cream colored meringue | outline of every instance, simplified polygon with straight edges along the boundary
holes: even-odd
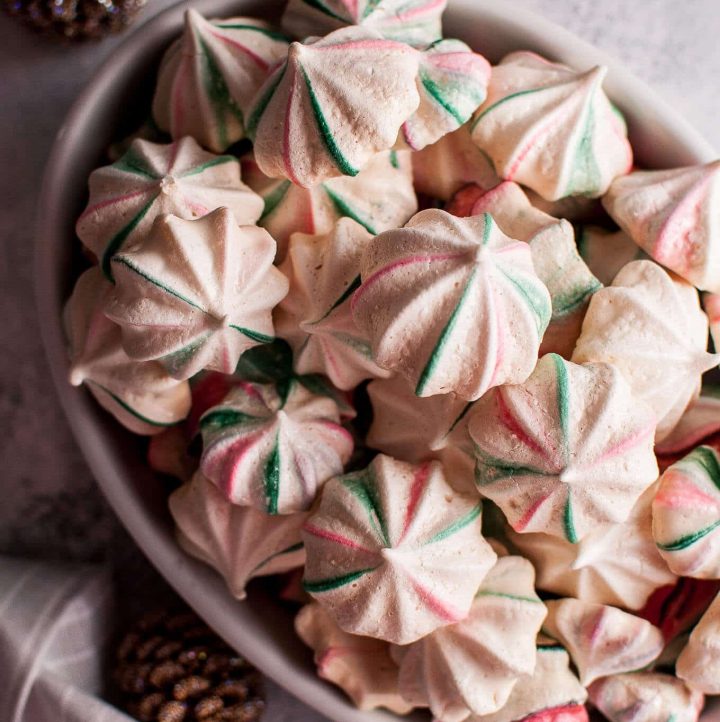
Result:
[[[254,226],[238,226],[229,209],[221,208],[197,220],[183,220],[173,216],[159,216],[147,237],[138,245],[113,257],[111,264],[116,284],[114,292],[106,307],[107,316],[122,326],[123,345],[129,356],[138,360],[160,360],[174,378],[188,378],[204,368],[229,374],[233,372],[242,353],[251,347],[273,340],[272,308],[287,294],[288,280],[272,265],[276,244],[265,230]]]
[[[653,447],[655,420],[651,410],[632,396],[629,386],[615,367],[607,364],[576,365],[553,353],[541,358],[532,374],[523,384],[497,387],[475,404],[469,426],[477,460],[476,479],[480,492],[499,506],[516,532],[544,532],[576,543],[606,524],[626,521],[639,497],[657,479],[658,469]]]
[[[720,579],[720,457],[715,449],[708,446],[699,446],[686,456],[668,468],[661,477],[658,491],[653,503],[653,534],[659,551],[672,571],[681,576],[708,579]]]
[[[145,238],[158,215],[168,213],[186,219],[196,219],[221,206],[229,207],[239,225],[252,225],[259,219],[263,209],[263,200],[241,181],[239,161],[231,156],[219,156],[206,152],[189,136],[170,144],[157,144],[142,140],[134,141],[127,152],[114,164],[94,170],[89,177],[89,203],[76,225],[77,235],[99,260],[106,275],[110,275],[110,259],[114,254]]]
[[[330,478],[341,473],[353,450],[352,435],[341,426],[338,406],[332,398],[313,393],[294,379],[277,386],[239,382],[220,404],[211,408],[201,417],[200,426],[203,440],[202,471],[232,503],[256,508],[270,514],[286,514],[305,510],[310,507],[320,487]]]
[[[616,276],[625,265],[637,260],[647,260],[648,256],[632,240],[624,231],[611,232],[596,226],[582,226],[579,230],[577,236],[577,245],[580,255],[592,272],[600,281],[604,285],[611,285]]]
[[[718,595],[706,611],[698,624],[691,633],[688,643],[679,656],[676,667],[676,674],[692,688],[711,695],[720,695],[720,595]]]
[[[165,53],[160,68],[152,108],[153,116],[158,126],[176,139],[189,134],[210,150],[221,152],[246,136],[248,107],[255,94],[274,67],[287,56],[288,40],[264,22],[254,18],[238,17],[208,21],[192,8],[186,11],[184,33]]]
[[[425,47],[441,38],[441,17],[448,0],[362,0],[351,2],[344,0],[289,0],[282,21],[283,29],[299,38],[310,36],[325,35],[339,28],[351,25],[360,25],[377,31],[385,37],[421,47]]]
[[[440,627],[460,621],[468,615],[474,594],[497,558],[481,533],[481,505],[478,499],[456,493],[448,484],[438,461],[414,465],[378,454],[367,469],[331,480],[324,487],[319,505],[302,530],[307,556],[304,586],[309,593],[322,604],[343,630],[385,640],[395,644],[409,644]]]
[[[719,363],[720,356],[707,353],[708,321],[700,307],[697,291],[681,279],[668,273],[652,261],[635,261],[625,266],[616,277],[612,285],[594,293],[572,359],[577,363],[604,362],[616,365],[628,380],[637,398],[647,403],[654,411],[658,421],[656,440],[661,441],[671,432],[689,405],[700,394],[701,374]]]
[[[104,278],[100,270],[95,266],[81,275],[65,308],[64,318],[70,349],[70,364],[69,381],[74,387],[84,383],[101,406],[111,413],[121,424],[137,434],[154,435],[185,418],[190,410],[191,398],[188,382],[172,379],[160,364],[154,361],[140,362],[130,359],[122,348],[120,328],[105,316],[102,309],[112,289],[112,284]]]
[[[508,237],[501,232],[489,214],[462,219],[432,208],[415,215],[404,228],[379,234],[368,246],[361,265],[362,284],[353,297],[352,306],[356,323],[370,339],[377,364],[399,372],[409,380],[418,396],[453,393],[471,402],[496,385],[521,382],[531,373],[536,361],[538,348],[551,314],[550,294],[534,272],[529,246]]]
[[[487,99],[473,120],[472,135],[474,142],[491,157],[496,171],[502,178],[522,183],[550,201],[573,195],[597,197],[603,195],[614,178],[629,171],[632,165],[632,150],[628,142],[625,122],[620,114],[610,103],[602,88],[607,69],[602,65],[581,73],[559,63],[553,63],[531,52],[522,51],[509,54],[493,69]]]
[[[407,647],[396,648],[394,654],[400,665],[399,687],[402,697],[416,706],[429,706],[434,716],[443,722],[462,722],[470,716],[497,712],[505,705],[516,683],[524,683],[524,678],[533,674],[536,662],[536,638],[546,613],[545,607],[535,592],[533,567],[527,560],[516,556],[508,556],[498,560],[481,584],[467,618],[457,623],[437,630]]]
[[[559,641],[568,651],[578,671],[581,683],[586,687],[597,679],[615,674],[633,671],[647,666],[659,657],[664,647],[664,640],[661,631],[644,619],[608,605],[594,604],[574,599],[547,600],[548,615],[543,625],[543,631]]]
[[[253,137],[256,162],[263,173],[271,177],[286,178],[301,186],[310,187],[335,176],[357,176],[376,153],[391,149],[396,141],[400,127],[418,107],[420,101],[415,82],[421,54],[407,45],[382,38],[377,32],[359,27],[350,27],[335,31],[323,38],[309,38],[307,44],[291,43],[287,61],[276,69],[256,95],[248,120],[248,129]]]
[[[657,486],[653,485],[643,495],[635,506],[629,519],[623,523],[606,526],[590,533],[576,545],[558,537],[540,533],[520,534],[508,530],[511,543],[534,564],[537,572],[537,587],[563,596],[574,597],[586,602],[611,605],[632,610],[641,609],[654,589],[676,582],[677,577],[669,569],[657,550],[652,535],[651,505]]]
[[[655,260],[676,273],[700,289],[720,293],[720,177],[720,160],[707,164],[669,170],[634,172],[613,182],[603,200],[604,207],[621,228],[645,251]]]
[[[611,722],[697,722],[704,704],[704,697],[701,692],[690,689],[681,681],[670,675],[651,672],[636,672],[612,676],[596,681],[588,690],[590,702]]]
[[[350,298],[360,283],[360,258],[372,237],[362,226],[349,218],[341,218],[331,233],[323,235],[294,234],[291,239],[288,254],[280,269],[289,279],[290,291],[275,311],[274,319],[277,335],[288,341],[294,352],[294,368],[299,374],[324,373],[339,389],[348,390],[354,388],[364,379],[376,377],[385,378],[391,374],[377,365],[373,360],[369,339],[357,328],[351,313]]]
[[[318,675],[343,689],[359,710],[370,710],[382,707],[401,715],[407,714],[413,706],[401,698],[398,690],[398,668],[390,654],[390,646],[387,642],[369,637],[349,634],[341,630],[319,603],[314,602],[303,607],[295,618],[295,630],[304,643],[313,649]]]
[[[342,176],[329,179],[311,188],[304,188],[284,179],[269,178],[261,172],[251,153],[242,159],[242,168],[247,184],[263,198],[265,207],[258,223],[269,231],[278,244],[277,260],[284,260],[291,235],[296,232],[312,235],[330,233],[339,219],[345,217],[355,220],[373,235],[392,228],[400,227],[416,213],[418,205],[413,185],[410,152],[401,150],[378,153],[371,159],[363,170],[355,177]]]
[[[180,545],[186,552],[215,568],[224,578],[231,593],[240,600],[246,598],[245,588],[249,580],[255,577],[277,574],[302,566],[305,556],[300,537],[300,529],[307,515],[301,514],[270,516],[250,507],[242,507],[230,503],[213,483],[197,472],[192,479],[171,494],[168,501],[170,510],[177,526],[177,538]]]

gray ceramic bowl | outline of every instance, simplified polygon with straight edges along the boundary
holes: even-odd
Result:
[[[61,309],[76,277],[79,248],[73,226],[86,200],[87,177],[91,170],[101,164],[109,142],[140,123],[149,107],[155,71],[162,52],[181,31],[183,13],[188,4],[181,3],[153,19],[129,37],[100,70],[73,107],[56,140],[46,171],[39,207],[35,272],[37,300],[44,342],[59,395],[72,429],[91,469],[118,516],[159,571],[216,631],[272,678],[308,704],[339,722],[391,722],[400,719],[388,713],[363,713],[355,710],[341,693],[316,677],[310,654],[293,634],[291,616],[258,589],[251,590],[248,600],[240,604],[231,597],[218,574],[184,554],[175,543],[164,488],[145,465],[141,443],[107,416],[84,390],[67,385],[68,362],[61,324]],[[509,3],[496,0],[451,0],[445,23],[446,36],[461,38],[494,62],[511,50],[527,48],[583,69],[602,62],[610,67],[606,89],[627,117],[638,163],[650,167],[669,167],[714,159],[716,154],[696,131],[648,88],[610,58],[563,29]],[[191,5],[207,16],[250,15],[277,16],[282,3],[278,0],[197,0]]]

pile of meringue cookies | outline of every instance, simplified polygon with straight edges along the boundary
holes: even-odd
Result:
[[[438,722],[580,722],[594,708],[612,722],[693,722],[709,696],[720,692],[720,395],[701,378],[720,363],[720,354],[708,352],[708,330],[720,341],[720,162],[668,170],[636,170],[623,116],[603,92],[604,67],[576,70],[521,50],[492,66],[460,40],[441,38],[441,16],[447,0],[290,0],[279,27],[247,17],[208,20],[188,9],[183,32],[161,61],[150,120],[89,178],[89,200],[76,231],[94,265],[81,275],[65,310],[73,385],[83,384],[126,428],[149,437],[148,464],[182,482],[168,500],[182,548],[217,569],[238,599],[253,577],[284,574],[272,584],[282,599],[302,606],[296,618],[297,634],[313,649],[319,675],[341,687],[360,709],[386,708],[400,714],[426,707]]]

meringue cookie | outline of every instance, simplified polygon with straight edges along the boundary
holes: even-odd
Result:
[[[603,285],[610,285],[623,267],[636,260],[647,260],[648,256],[632,240],[624,231],[611,232],[597,226],[580,226],[577,235],[577,247],[580,255],[592,272]]]
[[[653,591],[662,586],[674,583],[677,578],[669,569],[657,550],[652,535],[651,503],[657,487],[653,485],[643,495],[635,506],[629,519],[623,523],[610,525],[592,532],[575,545],[559,537],[541,533],[519,534],[508,529],[510,542],[535,565],[537,573],[537,587],[560,595],[574,597],[586,602],[612,605],[632,610],[642,608]]]
[[[709,446],[699,446],[682,459],[671,466],[663,473],[657,494],[653,502],[653,534],[659,551],[672,571],[679,575],[707,579],[720,579],[720,454]]]
[[[487,99],[472,121],[472,135],[474,142],[491,157],[496,171],[502,178],[523,183],[549,201],[572,195],[596,197],[603,195],[614,178],[629,171],[632,165],[632,150],[627,139],[626,125],[621,115],[610,103],[601,86],[608,70],[601,65],[584,72],[579,72],[530,52],[521,51],[509,54],[493,70]]]
[[[689,451],[704,439],[720,431],[720,387],[703,385],[701,395],[690,404],[673,431],[658,444],[656,444],[655,450],[657,455],[670,455]]]
[[[637,171],[614,181],[603,199],[603,204],[610,215],[633,240],[656,261],[673,271],[700,289],[720,293],[720,232],[716,219],[720,210],[720,160],[708,164],[669,170],[651,171]]]
[[[306,510],[312,503],[319,488],[331,477],[341,473],[353,450],[352,435],[341,426],[338,406],[331,398],[312,393],[296,380],[275,386],[240,382],[220,404],[207,411],[199,421],[203,440],[202,471],[225,495],[232,503],[254,507],[270,514],[286,514]]]
[[[475,592],[497,557],[481,533],[481,505],[478,499],[455,493],[446,481],[438,461],[415,466],[378,454],[367,469],[332,480],[325,485],[319,506],[304,526],[303,537],[307,552],[304,588],[322,604],[343,630],[386,640],[395,644],[408,644],[440,627],[462,620],[468,615]]]
[[[635,672],[608,677],[597,681],[588,689],[590,702],[611,722],[697,722],[704,703],[704,696],[701,692],[690,689],[681,681],[670,675],[651,672]]]
[[[516,532],[544,532],[576,543],[604,524],[624,522],[642,493],[657,479],[658,470],[653,448],[655,421],[651,410],[634,399],[627,384],[618,370],[609,364],[576,365],[550,353],[540,359],[534,372],[522,385],[496,387],[475,404],[469,428],[477,459],[476,480],[480,492],[499,506]]]
[[[294,352],[294,367],[299,374],[322,373],[328,376],[334,385],[343,390],[353,389],[364,379],[376,377],[385,378],[391,374],[374,363],[368,339],[357,327],[351,314],[350,301],[352,294],[360,284],[360,257],[372,237],[362,226],[349,218],[341,218],[331,233],[314,236],[295,233],[291,238],[288,256],[279,268],[289,279],[291,290],[275,311],[274,320],[277,334],[288,341]]]
[[[415,215],[405,227],[378,235],[367,248],[361,266],[362,284],[353,297],[352,308],[356,323],[370,339],[377,364],[399,372],[411,382],[418,397],[453,392],[467,401],[475,400],[493,386],[524,381],[535,365],[539,345],[551,315],[550,294],[534,272],[528,245],[504,236],[489,214],[460,220],[441,210],[430,209]]]
[[[419,106],[419,97],[415,82],[421,54],[409,46],[383,38],[374,31],[358,27],[349,27],[334,32],[321,39],[313,38],[306,43],[292,42],[287,60],[274,71],[256,95],[248,118],[248,129],[253,137],[256,162],[263,173],[271,177],[287,178],[298,185],[310,187],[337,175],[356,176],[378,152],[391,149],[395,143],[401,125]]]
[[[239,225],[252,225],[259,219],[263,209],[263,200],[241,181],[240,165],[233,156],[219,156],[206,152],[189,136],[170,144],[157,144],[142,140],[135,140],[128,150],[116,163],[94,170],[89,179],[90,196],[88,206],[78,220],[76,230],[81,240],[99,260],[106,275],[110,277],[110,259],[117,252],[145,238],[158,215],[168,213],[187,219],[198,218],[221,206],[229,207]]]
[[[81,275],[65,308],[65,325],[70,347],[70,363],[69,381],[74,387],[84,383],[102,407],[112,414],[124,426],[137,434],[154,435],[185,418],[190,410],[191,400],[190,389],[187,381],[178,381],[168,376],[162,365],[154,361],[140,362],[130,359],[122,348],[120,328],[109,320],[102,312],[103,305],[112,291],[112,286],[95,266]]]
[[[466,123],[485,99],[492,67],[485,59],[460,40],[444,39],[434,43],[422,52],[417,84],[420,101],[419,107],[402,125],[398,142],[400,146],[416,151],[434,143],[447,134],[455,131]]]
[[[304,643],[313,649],[318,675],[342,688],[360,710],[369,710],[382,707],[401,715],[407,714],[413,707],[400,696],[398,689],[398,668],[390,654],[390,647],[387,642],[367,637],[349,634],[341,630],[319,603],[314,602],[303,607],[295,618],[295,630]]]
[[[375,30],[385,37],[420,47],[424,47],[441,39],[441,17],[447,5],[447,0],[361,0],[349,3],[344,0],[289,0],[282,21],[282,27],[288,32],[299,38],[315,35],[325,35],[339,28],[351,25],[359,25]]]
[[[140,360],[159,359],[175,378],[188,378],[204,368],[232,373],[242,353],[255,345],[273,340],[272,308],[287,294],[288,280],[272,265],[276,244],[266,231],[255,226],[239,227],[229,209],[221,208],[195,221],[183,220],[173,216],[159,216],[143,243],[113,257],[111,262],[116,283],[115,291],[106,308],[107,315],[122,326],[123,346],[130,357]]]
[[[420,640],[394,653],[400,664],[399,687],[402,697],[417,706],[429,706],[434,716],[443,722],[462,722],[470,716],[494,713],[504,706],[519,679],[533,674],[536,661],[536,638],[547,611],[534,590],[534,569],[527,560],[516,556],[508,556],[498,560],[481,584],[467,618],[457,623],[437,630]]]
[[[176,139],[189,134],[210,150],[221,152],[246,136],[247,111],[251,100],[275,65],[287,57],[288,40],[265,23],[254,18],[240,17],[208,21],[192,8],[185,12],[185,32],[165,53],[160,68],[152,108],[153,116],[158,126]]]
[[[664,642],[661,631],[644,619],[607,605],[593,604],[574,599],[547,600],[548,615],[543,625],[543,631],[559,641],[568,651],[578,671],[581,683],[586,687],[598,678],[644,668],[658,658],[663,650]]]
[[[676,667],[676,674],[692,688],[708,694],[716,695],[720,694],[720,595],[718,595],[703,616],[698,624],[691,633],[688,643],[679,656]]]
[[[242,507],[231,504],[213,484],[198,471],[192,479],[171,494],[168,501],[170,510],[177,526],[177,538],[180,545],[186,552],[215,568],[224,578],[231,593],[238,599],[246,598],[245,588],[249,580],[255,577],[277,574],[302,566],[305,556],[300,537],[300,529],[307,515],[297,514],[278,516],[267,515],[250,507]]]
[[[611,286],[597,291],[592,297],[572,359],[576,363],[605,362],[615,364],[627,378],[637,398],[647,403],[655,412],[658,422],[656,441],[661,441],[672,431],[688,406],[700,394],[701,374],[719,363],[720,355],[707,354],[708,320],[700,308],[697,291],[684,281],[667,273],[652,261],[636,261],[625,266],[616,277]]]
[[[340,218],[349,217],[357,222],[373,235],[392,228],[400,227],[416,213],[418,205],[412,181],[412,169],[409,151],[389,151],[376,154],[356,177],[343,176],[329,179],[309,189],[295,185],[288,180],[270,178],[261,173],[251,153],[242,159],[243,173],[249,186],[263,198],[265,207],[258,223],[266,229],[278,243],[277,260],[284,260],[291,235],[296,232],[312,235],[330,233]]]

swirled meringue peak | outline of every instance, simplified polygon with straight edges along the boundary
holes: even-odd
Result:
[[[248,119],[249,131],[253,137],[256,161],[261,171],[271,177],[286,178],[301,186],[310,187],[335,176],[356,176],[378,152],[391,149],[395,143],[401,126],[417,108],[420,101],[415,81],[418,72],[420,52],[402,43],[384,39],[374,31],[359,27],[349,27],[334,32],[321,39],[311,38],[305,44],[297,42],[291,44],[287,60],[274,71],[256,95]]]
[[[543,625],[543,631],[559,641],[569,652],[578,671],[581,683],[586,687],[598,678],[644,668],[655,660],[663,652],[664,642],[662,632],[646,620],[611,606],[585,602],[575,599],[547,600],[548,615]]]
[[[314,658],[319,676],[341,687],[360,710],[369,710],[382,707],[402,715],[410,711],[413,707],[401,697],[398,691],[398,668],[390,654],[390,646],[387,642],[369,637],[349,634],[338,627],[334,620],[318,602],[312,602],[301,609],[295,619],[295,628],[298,635],[315,653]]]
[[[603,195],[615,177],[628,172],[632,165],[632,150],[628,141],[624,119],[609,101],[601,87],[608,68],[600,66],[584,72],[579,72],[560,64],[550,62],[533,53],[522,51],[509,54],[493,70],[487,99],[474,118],[471,134],[475,143],[491,157],[497,173],[506,180],[514,180],[527,186],[549,201],[572,195],[597,197]]]
[[[496,385],[525,381],[534,368],[541,340],[551,316],[550,293],[534,272],[529,245],[503,235],[489,214],[462,219],[433,208],[415,215],[404,228],[385,232],[371,241],[364,255],[361,267],[362,284],[352,299],[354,320],[370,339],[376,363],[400,373],[409,380],[418,396],[451,393],[471,402]]]
[[[676,670],[677,676],[693,688],[707,694],[720,695],[720,594],[714,600],[690,635],[688,643],[681,653],[677,661]]]
[[[421,47],[425,47],[441,38],[441,17],[447,5],[447,0],[289,0],[282,21],[282,28],[300,39],[313,35],[325,35],[337,29],[352,25],[359,25],[377,31],[384,37]]]
[[[148,235],[140,244],[113,256],[111,264],[116,285],[105,312],[122,327],[124,347],[130,357],[140,360],[159,359],[174,378],[188,378],[204,368],[232,374],[242,353],[253,346],[271,341],[273,332],[271,310],[288,292],[288,280],[272,265],[276,248],[274,241],[265,230],[255,226],[238,226],[232,213],[225,207],[196,220],[185,220],[169,215],[158,217]]]
[[[720,214],[720,160],[708,164],[669,170],[634,172],[613,182],[603,200],[604,207],[623,230],[656,261],[673,271],[700,289],[720,293],[720,224],[717,219]]]
[[[457,622],[467,617],[476,591],[497,557],[481,533],[481,506],[479,499],[458,494],[449,486],[438,461],[415,465],[378,454],[367,469],[333,479],[325,485],[319,506],[311,515],[303,530],[307,558],[304,587],[330,614],[343,630],[401,644],[413,642],[440,627]]]
[[[633,672],[609,677],[596,681],[588,690],[590,702],[611,722],[697,722],[704,703],[704,696],[701,692],[691,689],[680,680],[671,675],[652,672]]]
[[[373,235],[389,229],[402,226],[417,212],[418,204],[413,185],[410,151],[388,151],[376,154],[356,177],[342,176],[329,179],[311,188],[303,188],[286,179],[270,178],[261,172],[251,153],[242,159],[242,168],[247,184],[264,199],[265,207],[258,223],[269,231],[278,244],[278,260],[284,260],[291,235],[297,232],[312,235],[330,233],[339,219],[345,217],[353,219]]]
[[[104,315],[103,307],[112,289],[112,284],[104,278],[96,266],[88,270],[79,277],[64,312],[64,321],[68,338],[71,363],[69,379],[74,387],[83,384],[89,389],[100,405],[112,414],[121,424],[137,434],[154,435],[179,422],[187,416],[191,403],[190,387],[186,381],[177,381],[169,376],[161,364],[153,361],[139,362],[129,358],[122,347],[120,328]]]
[[[300,538],[300,529],[306,518],[306,514],[271,516],[250,507],[243,507],[231,504],[213,484],[198,471],[190,481],[169,495],[169,508],[177,526],[177,541],[186,552],[215,568],[224,578],[233,596],[244,600],[246,583],[254,577],[277,574],[302,566],[305,557]]]
[[[433,44],[422,52],[417,84],[420,101],[418,109],[403,123],[398,141],[400,146],[418,151],[463,126],[485,99],[491,71],[490,63],[460,40],[444,39]]]
[[[339,388],[345,390],[354,389],[363,379],[389,376],[390,372],[379,367],[373,360],[369,342],[353,321],[350,306],[350,297],[360,283],[360,256],[372,237],[361,225],[348,218],[342,218],[329,234],[312,236],[297,233],[292,236],[288,255],[279,269],[290,279],[290,289],[288,295],[277,308],[274,317],[277,334],[288,342],[293,349],[295,370],[300,374],[323,373]]]
[[[652,535],[651,503],[657,487],[653,485],[643,495],[633,509],[630,517],[624,523],[608,525],[591,532],[578,543],[573,544],[559,537],[541,533],[520,534],[507,530],[512,544],[533,563],[537,571],[537,584],[538,588],[591,603],[606,604],[632,610],[641,609],[654,589],[676,582],[677,577],[669,569],[657,550]]]
[[[700,394],[701,374],[720,363],[720,355],[707,353],[708,321],[700,306],[697,291],[683,280],[668,273],[652,261],[635,261],[625,266],[615,278],[612,285],[596,292],[592,297],[572,359],[575,363],[606,362],[617,366],[627,378],[636,397],[652,407],[658,421],[656,440],[661,441],[672,431],[688,406]]]
[[[443,627],[414,643],[393,651],[400,664],[399,687],[402,697],[417,706],[429,706],[435,718],[444,722],[462,722],[472,715],[481,715],[496,712],[504,706],[519,679],[533,674],[536,662],[536,638],[547,611],[534,589],[534,569],[527,560],[516,556],[508,556],[499,559],[484,579],[476,595],[467,618],[455,624]]]
[[[477,460],[476,479],[480,492],[499,506],[516,532],[544,532],[576,543],[604,524],[624,522],[640,496],[657,478],[658,470],[653,448],[655,421],[652,411],[634,398],[620,372],[609,364],[576,365],[550,353],[540,359],[534,372],[523,384],[503,386],[494,389],[475,404],[469,428]]]
[[[110,260],[113,255],[147,235],[155,218],[162,214],[171,214],[186,219],[196,219],[221,206],[229,208],[240,226],[253,224],[259,219],[263,209],[263,200],[241,181],[240,165],[233,156],[219,156],[206,152],[189,136],[169,144],[157,144],[142,140],[134,141],[127,152],[114,164],[94,170],[89,177],[90,202],[75,226],[78,236],[100,261],[106,275],[110,275]]]
[[[612,232],[599,227],[591,226],[581,226],[577,234],[577,247],[580,255],[591,271],[603,285],[611,285],[614,279],[623,267],[636,260],[647,260],[648,256],[632,240],[623,230]]]
[[[663,473],[658,491],[653,503],[653,533],[659,551],[673,572],[679,575],[707,579],[720,579],[720,457],[715,449],[708,446],[699,446],[682,459],[671,466]]]
[[[220,404],[208,410],[200,420],[203,443],[201,470],[225,495],[232,503],[256,508],[270,514],[286,514],[306,510],[312,503],[320,487],[330,478],[341,473],[352,452],[353,444],[351,435],[341,426],[338,406],[330,397],[312,393],[299,381],[294,379],[282,384],[269,385],[240,382]]]
[[[285,58],[288,50],[288,40],[265,23],[254,18],[240,17],[208,21],[190,7],[185,14],[185,28],[183,36],[170,46],[162,60],[153,102],[153,116],[158,126],[177,139],[189,134],[210,150],[221,152],[246,136],[247,109],[251,100],[274,66]]]

